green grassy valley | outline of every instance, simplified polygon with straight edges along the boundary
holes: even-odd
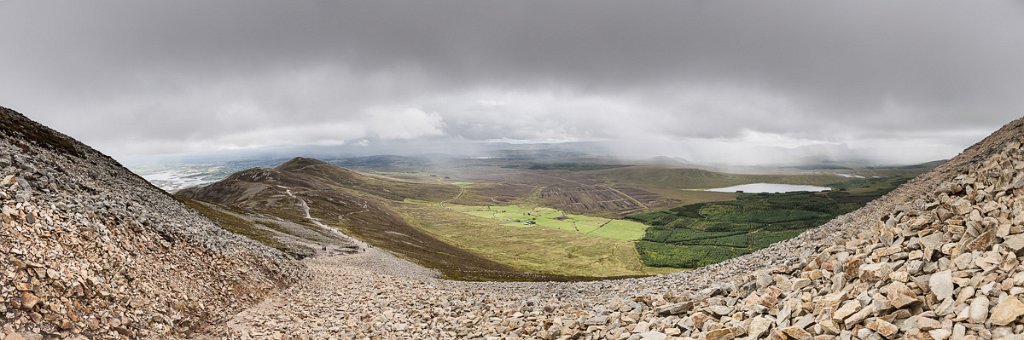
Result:
[[[453,210],[471,215],[495,220],[504,226],[523,228],[544,228],[560,230],[583,235],[622,240],[637,240],[643,237],[646,226],[638,222],[573,214],[566,214],[562,211],[555,209],[543,207],[526,207],[518,205],[486,206],[470,206],[450,205],[446,207]]]
[[[499,213],[502,209],[487,212],[486,207],[447,206],[443,207],[435,203],[411,202],[400,205],[397,209],[410,224],[445,242],[503,264],[541,274],[558,275],[578,278],[640,276],[666,273],[678,270],[671,268],[657,268],[644,265],[640,258],[633,241],[627,238],[637,239],[643,235],[643,225],[633,221],[619,221],[604,233],[595,233],[608,219],[575,215],[571,218],[577,219],[577,224],[592,233],[574,231],[571,222],[557,220],[551,215],[558,214],[549,208],[523,209]],[[538,216],[536,224],[525,225],[520,222],[511,222],[506,219],[535,213],[546,214],[552,218]]]

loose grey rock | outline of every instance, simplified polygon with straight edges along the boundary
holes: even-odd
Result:
[[[929,280],[929,288],[939,301],[951,298],[954,287],[951,270],[946,270],[944,271],[938,272],[932,275]]]

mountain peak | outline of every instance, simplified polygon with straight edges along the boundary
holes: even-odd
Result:
[[[292,170],[300,170],[307,167],[313,166],[330,165],[330,164],[325,162],[318,159],[305,157],[296,157],[284,163],[283,163],[274,169],[285,171]]]

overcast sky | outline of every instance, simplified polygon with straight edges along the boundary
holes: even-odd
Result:
[[[444,143],[599,141],[614,155],[631,157],[676,156],[698,161],[743,164],[826,159],[910,163],[950,157],[1008,121],[1024,115],[1024,1],[582,1],[278,1],[262,0],[88,1],[0,0],[0,103],[118,157],[293,145],[344,145],[351,148],[377,143],[426,141]]]

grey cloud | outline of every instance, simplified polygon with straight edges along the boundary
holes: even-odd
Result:
[[[0,42],[7,48],[0,55],[0,105],[10,106],[113,153],[192,152],[208,148],[346,142],[368,139],[449,137],[454,140],[477,141],[498,139],[638,141],[642,144],[699,140],[710,147],[720,140],[749,141],[749,131],[864,149],[889,141],[936,145],[927,155],[907,152],[912,157],[946,157],[1008,120],[1024,113],[1024,67],[1024,5],[1016,1],[647,1],[271,1],[267,0],[175,1],[79,1],[13,0],[0,3]],[[423,130],[393,125],[409,112],[421,112],[427,116]],[[969,137],[945,137],[954,131],[970,131]],[[685,145],[659,152],[685,152]]]

